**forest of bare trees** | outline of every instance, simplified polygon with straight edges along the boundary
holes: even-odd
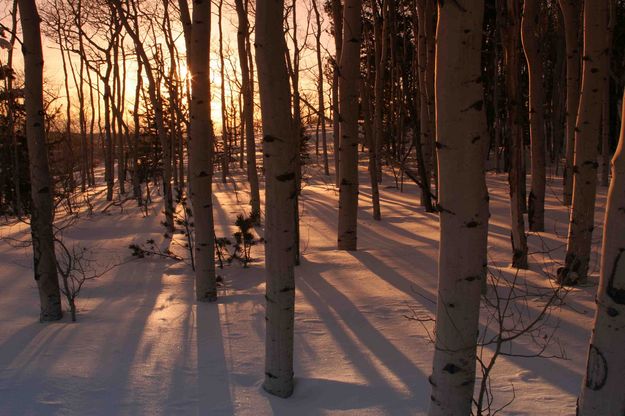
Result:
[[[298,269],[308,267],[312,243],[302,223],[311,215],[334,216],[331,251],[358,254],[376,246],[376,240],[361,235],[394,215],[393,195],[414,186],[409,207],[435,221],[438,281],[432,318],[398,316],[410,332],[414,321],[433,322],[428,415],[496,414],[497,409],[477,398],[481,379],[491,373],[482,359],[484,307],[495,295],[500,320],[512,320],[520,329],[509,340],[526,335],[533,339],[537,324],[557,302],[566,303],[588,287],[596,301],[584,377],[579,379],[578,415],[621,415],[625,410],[625,389],[619,378],[625,369],[625,261],[620,258],[625,249],[625,123],[625,2],[621,0],[276,0],[44,0],[1,0],[0,35],[0,211],[6,224],[15,221],[28,226],[33,276],[38,290],[41,322],[62,320],[67,284],[58,250],[72,257],[63,241],[67,219],[85,216],[100,198],[102,211],[133,206],[146,217],[155,206],[165,242],[184,238],[198,308],[226,302],[222,272],[226,239],[220,237],[217,191],[227,190],[243,207],[235,255],[250,261],[250,244],[263,243],[264,375],[263,390],[284,399],[298,390],[295,345],[298,335]],[[492,227],[504,227],[505,267],[513,277],[546,270],[547,257],[555,266],[538,279],[555,294],[539,311],[538,321],[524,321],[503,305],[494,275]],[[334,198],[331,211],[318,214],[306,202],[306,188],[321,183]],[[492,202],[491,178],[504,178],[506,199]],[[178,257],[171,251],[134,246],[135,254]],[[561,250],[533,250],[531,241],[558,240]],[[493,203],[507,206],[506,222],[490,220]],[[551,218],[562,212],[569,234],[558,236]],[[72,267],[88,281],[79,256]],[[415,255],[409,272],[418,273],[422,265]],[[396,228],[415,220],[410,215],[391,225]],[[537,296],[526,284],[523,302]]]

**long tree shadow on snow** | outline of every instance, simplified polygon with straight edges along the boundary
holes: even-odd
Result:
[[[427,403],[427,396],[429,389],[426,378],[419,368],[381,333],[369,321],[350,299],[338,290],[322,276],[321,272],[330,268],[319,269],[319,265],[303,259],[302,264],[298,270],[297,288],[317,312],[320,318],[351,361],[352,365],[362,374],[376,394],[364,396],[356,396],[349,398],[337,394],[335,401],[323,400],[324,408],[336,410],[379,406],[386,408],[402,407],[415,409],[422,403]],[[380,365],[384,366],[404,387],[408,394],[389,383],[377,367]],[[365,392],[369,388],[354,383],[352,390]],[[361,349],[365,346],[378,362],[374,364],[366,352]],[[344,331],[338,323],[339,320],[351,330],[353,336]],[[325,383],[329,388],[335,384],[332,382]],[[303,382],[305,387],[309,380]],[[405,319],[399,315],[397,319]]]

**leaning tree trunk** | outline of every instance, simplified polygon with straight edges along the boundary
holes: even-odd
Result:
[[[31,213],[31,231],[33,247],[34,269],[34,277],[37,283],[40,300],[40,318],[42,322],[62,319],[62,311],[54,245],[53,222],[54,215],[53,196],[53,189],[50,177],[45,132],[43,93],[43,58],[40,29],[40,19],[35,0],[18,0],[23,34],[22,48],[24,59],[26,127],[27,142],[30,164],[31,196],[32,200]]]
[[[475,377],[476,348],[481,288],[486,277],[485,271],[488,222],[488,193],[485,181],[484,152],[488,137],[483,101],[483,88],[481,78],[481,65],[482,27],[484,8],[484,0],[464,0],[461,8],[453,2],[439,2],[439,18],[437,31],[436,82],[437,147],[439,171],[440,238],[439,265],[439,282],[437,308],[435,350],[431,380],[432,390],[429,415],[468,415],[471,411]]]
[[[622,376],[625,372],[625,361],[622,354],[625,349],[625,333],[622,329],[625,325],[625,259],[623,255],[625,243],[625,124],[622,124],[618,147],[612,161],[612,177],[608,195],[604,227],[600,279],[596,300],[597,308],[594,325],[589,348],[586,374],[578,402],[578,416],[611,415],[625,415],[625,393]],[[625,121],[625,105],[622,114]]]
[[[566,258],[564,267],[558,271],[559,281],[569,284],[582,283],[586,281],[590,258],[596,194],[598,164],[597,160],[601,121],[602,101],[605,97],[606,79],[608,75],[606,61],[609,53],[608,42],[608,0],[597,0],[593,2],[586,1],[584,5],[584,45],[581,95],[575,132],[575,149],[573,202],[568,237]]]
[[[189,179],[190,195],[193,211],[195,235],[195,269],[196,297],[198,301],[214,301],[217,296],[217,291],[214,262],[214,231],[212,201],[212,190],[214,139],[212,125],[210,117],[210,63],[209,56],[211,1],[195,2],[193,9],[190,49],[188,62],[190,66],[191,80],[190,118],[188,144],[189,150]]]
[[[346,0],[343,13],[343,25],[344,29],[342,50],[339,74],[340,75],[339,90],[340,146],[339,150],[340,168],[338,230],[338,249],[345,250],[357,250],[358,173],[358,125],[360,57],[361,33],[361,12],[362,4],[361,0]]]
[[[291,94],[286,63],[286,45],[283,29],[284,0],[256,0],[256,59],[258,71],[263,129],[263,148],[266,185],[265,226],[266,268],[266,310],[265,377],[263,387],[267,392],[280,397],[289,397],[293,390],[293,343],[295,287],[294,276],[295,208],[294,200],[296,189],[295,157],[299,149],[299,134],[294,127],[291,115]]]
[[[566,52],[566,129],[565,162],[563,182],[563,203],[568,206],[572,203],[573,184],[573,169],[575,138],[575,130],[580,94],[580,24],[579,19],[580,13],[581,1],[577,0],[558,0],[564,17]]]
[[[545,103],[543,79],[544,71],[542,59],[541,42],[539,33],[540,27],[539,17],[540,13],[540,2],[536,0],[525,0],[523,4],[522,33],[522,40],[528,67],[529,77],[529,109],[531,152],[531,187],[528,202],[528,214],[529,230],[534,231],[544,231],[544,213],[546,178],[545,121]]]

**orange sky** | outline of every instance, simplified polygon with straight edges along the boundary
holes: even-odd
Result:
[[[44,74],[47,84],[47,89],[53,94],[63,98],[57,102],[64,109],[65,95],[63,70],[59,51],[53,40],[44,37]],[[217,128],[221,126],[221,106],[220,93],[221,83],[218,51],[218,30],[217,7],[213,6],[211,58],[212,104],[212,115]],[[238,61],[235,24],[237,20],[233,5],[224,3],[223,29],[224,39],[224,50],[226,57],[226,72],[231,73],[233,66],[227,60],[231,59],[238,72]],[[303,54],[301,65],[302,69],[300,90],[304,92],[311,92],[316,90],[316,56],[312,50],[305,50]],[[307,24],[312,25],[309,29],[309,44],[314,47],[314,37],[312,33],[314,21],[314,15],[309,17],[304,0],[298,1],[298,33],[300,43],[305,35]],[[132,106],[136,76],[136,64],[132,61],[127,61],[127,69],[126,80],[128,107]],[[6,6],[7,12],[0,15],[0,21],[6,25],[11,25],[9,16],[12,0],[0,0],[0,5]],[[180,27],[173,27],[174,32],[181,34],[177,39],[177,46],[180,52],[184,54],[184,40],[182,36]],[[17,47],[14,53],[15,66],[19,72],[22,67],[22,61],[21,52]],[[325,48],[332,50],[333,41],[328,34],[324,33],[322,39]],[[77,114],[78,110],[76,100],[72,100],[72,112]],[[76,88],[70,79],[70,95],[75,95]],[[6,50],[0,50],[0,60],[6,61]],[[229,86],[226,82],[227,99],[229,102]],[[253,24],[252,16],[249,24]],[[322,19],[327,20],[324,15]]]

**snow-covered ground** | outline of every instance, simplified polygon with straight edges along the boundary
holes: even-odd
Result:
[[[127,201],[123,211],[114,206],[103,213],[102,193],[94,199],[94,215],[84,215],[64,232],[64,241],[91,248],[100,266],[122,263],[99,279],[87,283],[78,299],[78,322],[70,323],[69,314],[59,323],[39,324],[36,286],[32,277],[30,248],[0,241],[0,415],[231,415],[319,415],[323,414],[386,415],[422,414],[428,409],[432,346],[428,333],[433,323],[410,320],[406,316],[432,317],[435,311],[438,234],[437,215],[424,213],[418,205],[418,191],[413,183],[404,182],[403,193],[394,187],[393,176],[386,176],[381,190],[382,222],[372,221],[369,181],[362,162],[358,252],[335,251],[338,194],[332,183],[313,167],[302,195],[301,230],[302,265],[296,268],[295,393],[289,400],[271,397],[262,390],[264,350],[264,281],[262,244],[254,247],[252,253],[257,260],[246,269],[236,262],[218,271],[226,283],[216,304],[195,303],[192,272],[188,263],[156,258],[133,259],[127,245],[149,239],[164,244],[160,199],[155,199],[148,217]],[[502,413],[512,415],[572,415],[582,377],[590,326],[593,319],[597,269],[595,257],[592,284],[572,290],[550,320],[559,326],[545,355],[562,355],[567,359],[510,357],[498,360],[491,380],[496,407],[515,399]],[[531,271],[522,274],[534,287],[549,287],[545,273],[553,273],[564,255],[567,212],[558,201],[560,179],[549,181],[545,233],[529,235]],[[491,197],[489,252],[492,273],[510,275],[509,200],[505,175],[487,174]],[[244,184],[232,181],[225,185],[215,176],[215,217],[218,236],[233,236],[235,216],[248,209]],[[28,239],[28,229],[22,224],[4,224],[0,229],[2,239]],[[522,337],[513,347],[514,354],[531,355],[535,345]],[[595,251],[599,246],[603,211],[598,208]],[[601,189],[597,205],[604,207],[606,190]],[[528,306],[541,301],[530,296]],[[179,245],[171,249],[184,254]]]

